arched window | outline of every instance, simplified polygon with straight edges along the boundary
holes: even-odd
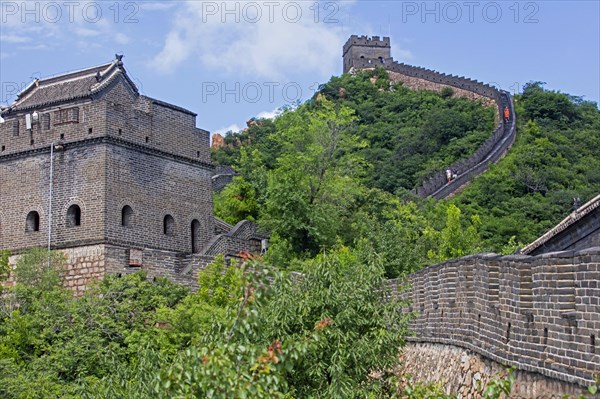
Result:
[[[167,215],[164,217],[163,224],[163,234],[167,235],[168,236],[173,236],[175,227],[174,224],[175,224],[174,219],[171,215]]]
[[[28,213],[26,220],[26,231],[28,232],[32,232],[39,231],[40,224],[40,220],[38,212],[34,211],[32,211]]]
[[[121,215],[121,225],[125,227],[131,227],[133,224],[133,212],[132,208],[128,205],[126,205],[122,208]]]
[[[75,204],[73,204],[68,208],[67,213],[67,227],[71,227],[80,226],[81,224],[81,210],[79,206]]]
[[[194,219],[191,224],[191,234],[192,252],[195,253],[199,252],[201,248],[200,247],[199,239],[200,235],[200,223],[198,220]]]

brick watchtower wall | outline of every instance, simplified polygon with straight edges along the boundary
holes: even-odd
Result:
[[[54,249],[100,244],[110,244],[136,248],[148,248],[188,253],[200,251],[214,236],[214,223],[212,207],[212,165],[210,161],[208,132],[195,127],[196,115],[182,108],[140,95],[125,72],[122,62],[117,58],[113,63],[32,83],[2,115],[5,120],[0,126],[0,248],[18,252],[34,246],[45,246],[48,238],[50,177],[50,147],[54,142],[51,245]],[[77,224],[70,223],[69,208],[77,206],[81,213]],[[28,214],[38,214],[28,226]],[[31,129],[27,125],[26,118],[31,118]]]
[[[383,37],[381,40],[378,35],[372,37],[352,35],[345,44],[343,48],[343,69],[344,73],[350,72],[350,70],[361,62],[371,59],[382,61],[388,60],[393,61],[391,58],[391,46],[389,37]]]

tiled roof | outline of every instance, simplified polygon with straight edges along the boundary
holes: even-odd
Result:
[[[137,93],[136,86],[127,75],[121,60],[122,56],[117,56],[113,62],[86,69],[43,79],[36,79],[18,95],[16,101],[7,108],[2,111],[3,115],[16,111],[20,111],[52,105],[87,97],[99,92],[106,87],[119,75],[123,75]]]
[[[529,254],[541,246],[545,244],[554,237],[571,226],[596,209],[600,207],[600,195],[598,195],[576,210],[569,215],[558,224],[536,240],[522,249],[520,253]]]

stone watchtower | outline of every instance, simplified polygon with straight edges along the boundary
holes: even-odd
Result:
[[[213,214],[209,133],[196,127],[196,114],[183,108],[141,95],[124,68],[121,55],[112,62],[75,72],[35,81],[20,93],[15,102],[1,112],[4,122],[0,124],[0,248],[18,252],[29,247],[50,245],[56,249],[100,246],[102,252],[108,246],[130,249],[140,248],[185,253],[197,253],[215,236],[215,227]]]
[[[364,68],[375,62],[384,63],[392,63],[390,37],[383,37],[381,40],[378,35],[372,37],[352,35],[345,44],[343,48],[343,72],[348,73],[354,67]]]

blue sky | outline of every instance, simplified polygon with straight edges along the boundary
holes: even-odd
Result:
[[[254,116],[269,116],[280,107],[295,101],[310,98],[319,84],[342,72],[342,46],[351,34],[391,36],[392,54],[396,60],[453,74],[464,75],[517,93],[528,81],[544,81],[546,87],[600,102],[600,1],[318,1],[44,1],[1,1],[0,8],[0,104],[5,105],[13,100],[18,87],[25,87],[34,77],[45,77],[111,61],[116,53],[124,53],[125,66],[143,94],[179,105],[198,113],[198,126],[212,132],[245,127],[245,121]]]

